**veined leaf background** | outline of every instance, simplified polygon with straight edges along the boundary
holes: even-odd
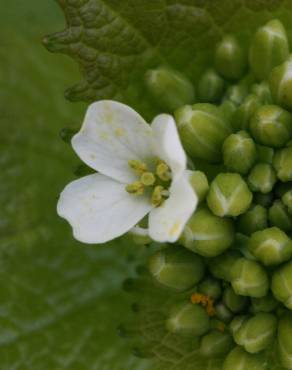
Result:
[[[41,42],[43,35],[64,27],[64,18],[56,2],[49,0],[12,0],[8,3],[1,0],[0,15],[0,165],[1,169],[0,182],[0,370],[119,370],[144,369],[145,364],[132,356],[123,341],[117,335],[117,326],[129,313],[127,298],[121,289],[122,280],[129,276],[131,268],[131,252],[121,245],[97,246],[84,246],[74,241],[69,228],[56,214],[55,208],[58,195],[66,183],[74,178],[73,170],[79,163],[69,146],[60,140],[59,131],[65,126],[80,125],[85,105],[68,103],[64,97],[64,90],[76,78],[77,68],[67,57],[52,55],[46,51]]]
[[[65,89],[81,79],[77,64],[67,57],[48,53],[41,43],[43,36],[65,28],[64,14],[54,0],[0,0],[0,188],[0,370],[139,370],[153,368],[147,362],[133,358],[124,341],[116,335],[116,327],[130,315],[129,304],[121,289],[122,280],[130,275],[134,265],[133,256],[139,257],[139,251],[118,242],[105,246],[84,246],[74,241],[70,229],[64,221],[58,218],[55,211],[58,194],[67,183],[74,178],[73,170],[80,163],[70,147],[59,139],[59,132],[64,126],[80,126],[86,103],[68,103],[63,94]],[[87,48],[78,54],[73,48],[69,53],[77,60],[86,81],[67,94],[73,100],[93,101],[98,98],[111,97],[126,101],[141,111],[145,117],[150,117],[159,110],[145,92],[143,77],[146,69],[165,62],[185,73],[194,80],[211,58],[212,47],[224,32],[234,32],[243,43],[259,25],[274,17],[280,18],[286,26],[291,41],[292,17],[292,4],[291,0],[100,0],[91,0],[92,9],[100,22],[112,24],[104,29],[105,43],[93,45],[92,50],[97,56],[95,65],[88,62]],[[63,5],[71,26],[79,21],[71,5],[86,4],[85,0],[59,0]],[[94,22],[85,11],[83,15],[87,23]],[[54,44],[55,51],[62,51],[62,45]],[[120,44],[120,34],[129,44]]]

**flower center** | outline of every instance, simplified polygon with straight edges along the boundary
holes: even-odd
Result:
[[[145,163],[141,161],[135,160],[131,160],[128,162],[129,166],[135,173],[138,177],[138,180],[126,186],[126,191],[131,194],[138,196],[148,193],[150,195],[151,203],[154,207],[158,207],[162,205],[165,200],[169,197],[169,188],[171,181],[172,176],[171,171],[168,165],[163,161],[157,158],[153,166],[153,170]]]

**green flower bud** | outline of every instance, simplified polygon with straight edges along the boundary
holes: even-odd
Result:
[[[262,82],[252,85],[250,91],[251,89],[251,93],[256,95],[261,103],[262,104],[272,104],[272,98],[270,89],[269,85],[267,81],[262,81]]]
[[[168,331],[181,335],[188,336],[200,336],[204,334],[209,330],[210,326],[210,320],[208,315],[206,311],[202,306],[198,305],[194,305],[190,303],[184,303],[177,306],[172,309],[169,317],[166,322],[166,327]]]
[[[279,105],[285,109],[291,110],[292,106],[292,57],[290,56],[287,61],[280,65],[274,68],[271,72],[269,79],[269,84],[271,93],[274,103]]]
[[[224,80],[213,70],[207,70],[202,76],[199,81],[198,86],[198,96],[200,101],[202,102],[213,103],[218,102],[223,94],[224,90],[225,84]]]
[[[283,231],[276,227],[272,227],[264,230],[258,231],[252,234],[251,238],[249,239],[248,246],[249,251],[260,261],[266,266],[277,265],[288,260],[292,257],[292,242],[290,239]]]
[[[237,83],[239,84],[229,86],[228,89],[227,89],[223,99],[226,100],[230,101],[236,106],[240,106],[244,101],[248,94],[248,90],[247,86],[243,83]]]
[[[274,153],[275,153],[273,148],[267,147],[268,146],[257,145],[257,156],[258,162],[268,163],[271,164],[273,163]]]
[[[227,216],[231,216],[236,217],[243,213],[249,208],[252,201],[252,194],[249,190],[247,185],[243,179],[239,174],[231,173],[222,173],[217,175],[211,184],[209,192],[207,196],[207,202],[208,206],[215,215],[222,217]]]
[[[292,261],[291,261],[282,266],[275,272],[274,273],[272,277],[272,291],[276,299],[281,302],[287,307],[291,310],[292,310]]]
[[[276,310],[279,304],[279,303],[274,297],[271,293],[267,293],[269,294],[264,297],[260,298],[252,298],[251,301],[251,309],[253,313],[264,312],[269,313],[267,312],[272,312]]]
[[[200,346],[199,350],[201,355],[205,357],[218,357],[226,354],[233,348],[234,344],[232,337],[229,333],[225,332],[221,332],[217,330],[213,330],[207,334],[203,337],[202,337]]]
[[[236,262],[238,260],[241,258],[241,254],[237,251],[232,250],[213,258],[209,259],[208,263],[208,267],[211,273],[215,278],[230,282],[231,280],[231,270],[233,266]]]
[[[181,140],[188,155],[194,158],[198,158],[213,162],[218,162],[221,158],[221,149],[223,142],[227,136],[231,133],[231,129],[226,121],[222,112],[219,108],[211,104],[204,103],[191,106],[183,106],[175,112],[175,116]]]
[[[233,318],[233,314],[229,308],[222,302],[215,304],[215,308],[216,316],[217,318],[225,323],[229,323],[232,319]]]
[[[205,200],[207,194],[209,189],[209,185],[208,180],[204,172],[198,171],[188,171],[189,173],[189,181],[198,197],[199,202],[201,202]]]
[[[237,107],[232,101],[228,100],[224,100],[219,108],[225,118],[226,121],[232,123],[232,119],[237,109]]]
[[[146,86],[153,97],[163,109],[167,109],[168,111],[172,111],[183,105],[193,103],[195,100],[195,91],[193,86],[191,82],[183,75],[177,71],[172,70],[164,67],[161,67],[154,70],[150,70],[146,72],[145,76],[145,80]]]
[[[277,176],[281,181],[286,182],[291,181],[292,179],[292,147],[288,147],[281,150],[277,151],[274,157],[273,164],[277,174]]]
[[[249,61],[251,69],[258,80],[262,80],[267,79],[272,69],[272,68],[280,64],[286,60],[289,54],[289,43],[285,29],[279,20],[271,20],[257,31],[252,41],[249,54]]]
[[[235,249],[241,252],[242,256],[246,257],[248,259],[252,260],[256,260],[254,256],[252,255],[251,254],[247,248],[247,245],[249,238],[247,235],[237,232],[236,235],[234,245]]]
[[[265,194],[261,193],[254,193],[253,195],[254,203],[262,206],[267,208],[268,207],[272,205],[274,198],[274,197],[273,193],[269,193]]]
[[[258,97],[255,95],[251,94],[246,97],[244,101],[236,110],[233,114],[231,120],[233,129],[236,131],[243,130],[247,130],[249,127],[249,122],[252,116],[255,112],[260,106],[260,102]]]
[[[229,325],[229,329],[231,334],[234,336],[236,335],[243,324],[249,317],[248,315],[236,315]]]
[[[276,174],[273,168],[270,164],[266,163],[259,163],[254,166],[249,174],[247,181],[249,186],[252,191],[264,193],[265,194],[271,192],[276,182]]]
[[[194,213],[187,224],[181,238],[181,243],[187,248],[205,257],[213,257],[220,254],[231,246],[234,240],[234,230],[232,221],[227,219],[223,219],[214,215],[206,208],[201,208]]]
[[[200,281],[204,274],[204,263],[200,257],[182,247],[176,246],[172,246],[161,250],[152,255],[149,260],[149,269],[151,274],[161,285],[179,291],[188,290]]]
[[[292,216],[292,190],[287,191],[282,197],[282,200],[283,204],[287,207],[289,214],[291,214]]]
[[[216,279],[210,278],[206,278],[208,279],[205,279],[200,283],[198,287],[198,291],[203,294],[214,299],[215,300],[219,299],[222,293],[221,285],[219,281]]]
[[[286,314],[280,319],[278,329],[278,347],[280,360],[282,365],[287,369],[292,369],[292,314],[291,312]]]
[[[244,321],[234,336],[234,339],[237,344],[243,346],[246,351],[250,353],[257,353],[267,348],[273,341],[277,328],[277,319],[274,315],[267,313],[259,313],[254,316]]]
[[[240,258],[233,266],[231,270],[231,284],[236,294],[246,296],[258,298],[263,297],[267,294],[269,287],[269,282],[267,274],[264,268],[258,263],[254,261],[249,260],[245,258]]]
[[[231,80],[236,80],[241,78],[245,71],[247,66],[246,55],[237,41],[233,36],[227,34],[223,39],[217,46],[215,53],[215,67],[219,74],[220,74],[225,78]]]
[[[222,150],[224,163],[228,170],[240,173],[241,174],[247,174],[250,169],[253,165],[256,160],[257,155],[256,146],[253,140],[246,131],[241,131],[227,137],[223,144]]]
[[[290,231],[292,228],[292,218],[290,214],[289,215],[288,210],[285,206],[280,200],[276,200],[272,206],[269,210],[269,220],[271,225],[279,228],[283,230],[284,231]]]
[[[267,368],[266,358],[259,354],[252,354],[248,353],[238,346],[233,349],[226,357],[223,366],[223,370],[266,370]]]
[[[260,143],[264,145],[279,148],[286,144],[291,138],[292,130],[292,115],[288,112],[281,108],[275,105],[264,105],[259,108],[255,112],[250,121],[249,127],[254,138]]]
[[[268,225],[268,213],[265,207],[264,207],[260,205],[254,205],[245,213],[238,218],[237,225],[237,230],[244,234],[249,235],[250,235],[256,231],[265,229]]]
[[[234,338],[234,339],[238,340],[237,334],[238,335],[240,329],[243,325],[250,317],[251,316],[245,315],[236,315],[233,319],[229,325],[229,328],[230,332]]]
[[[248,299],[245,297],[237,295],[231,287],[229,287],[225,289],[223,296],[223,301],[227,308],[229,308],[232,312],[237,313],[242,311],[246,306],[248,302]]]

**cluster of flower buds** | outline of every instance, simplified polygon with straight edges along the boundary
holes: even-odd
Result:
[[[228,35],[219,42],[214,53],[214,65],[203,73],[198,81],[193,83],[179,73],[162,67],[146,73],[146,82],[149,92],[169,111],[173,112],[183,146],[195,169],[189,172],[189,179],[198,197],[199,206],[189,220],[178,242],[173,245],[164,245],[150,257],[148,265],[152,281],[161,292],[161,299],[165,299],[165,292],[172,297],[170,301],[157,303],[156,311],[162,310],[164,330],[171,335],[194,344],[190,351],[196,354],[198,361],[218,359],[214,368],[226,370],[255,370],[292,369],[292,120],[292,58],[289,54],[289,43],[285,28],[279,20],[272,20],[257,30],[246,49],[235,36]],[[213,369],[211,364],[203,368]]]

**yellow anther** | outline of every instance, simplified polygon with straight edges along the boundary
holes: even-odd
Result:
[[[140,181],[136,181],[138,182],[135,182],[126,186],[126,191],[131,194],[138,195],[143,195],[144,193],[144,186]]]
[[[226,328],[226,326],[224,322],[219,322],[217,326],[217,328],[220,332],[224,333]]]
[[[137,174],[142,174],[148,170],[147,164],[146,164],[138,160],[129,160],[128,163],[129,167],[134,170]]]
[[[171,178],[171,173],[170,169],[166,163],[164,162],[160,162],[156,167],[156,173],[159,178],[163,181],[169,181]]]
[[[216,312],[214,306],[214,300],[212,298],[208,297],[207,308],[207,312],[208,316],[210,316],[211,317],[216,315]]]
[[[163,202],[163,198],[162,194],[161,194],[164,188],[161,186],[159,185],[155,187],[152,194],[151,201],[152,205],[156,207],[160,206]]]
[[[191,296],[191,302],[194,304],[199,304],[207,309],[206,310],[207,313],[210,317],[215,316],[216,312],[215,311],[214,304],[214,300],[210,297],[206,295],[198,293],[196,293]]]
[[[154,174],[150,172],[144,172],[141,176],[140,181],[141,179],[142,184],[146,186],[150,186],[154,185],[155,181],[156,183],[156,178]]]

